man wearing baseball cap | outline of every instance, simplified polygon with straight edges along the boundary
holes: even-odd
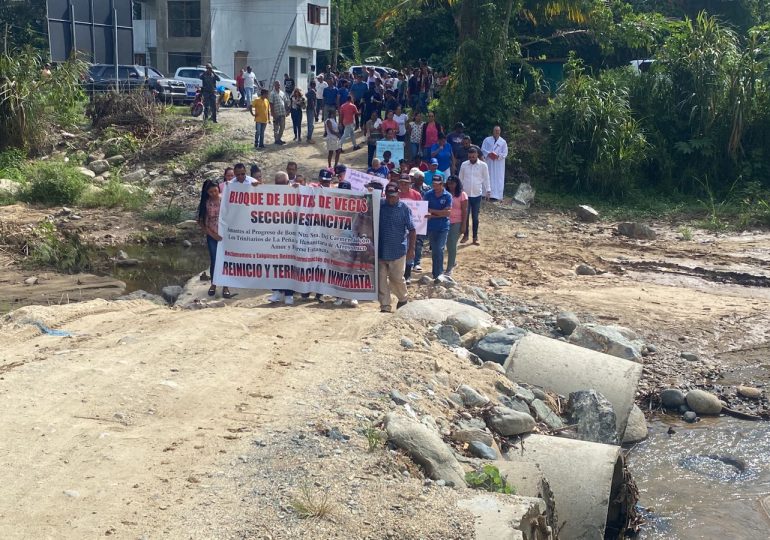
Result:
[[[381,312],[389,313],[392,311],[391,304],[391,291],[395,294],[398,300],[396,310],[407,303],[407,291],[404,276],[406,261],[414,258],[416,235],[409,208],[399,200],[399,186],[394,183],[389,183],[385,188],[385,198],[381,201],[379,227],[378,263],[379,279],[378,299],[381,307]]]
[[[432,186],[433,181],[435,176],[439,176],[443,183],[444,178],[444,174],[440,171],[438,171],[438,166],[439,164],[437,158],[432,158],[430,161],[430,166],[429,170],[424,173],[424,181],[427,186]]]
[[[333,173],[328,169],[321,169],[319,172],[318,183],[312,183],[310,187],[331,187],[331,182],[333,178]]]
[[[409,175],[412,180],[412,186],[414,189],[422,194],[431,188],[424,183],[424,172],[417,168],[418,167],[414,167],[409,171]]]
[[[432,260],[432,274],[435,282],[438,282],[439,278],[443,273],[444,250],[447,242],[450,225],[450,218],[452,203],[452,197],[444,186],[444,179],[442,173],[435,173],[432,178],[432,189],[423,195],[423,199],[428,202],[428,213],[427,236],[430,243]]]

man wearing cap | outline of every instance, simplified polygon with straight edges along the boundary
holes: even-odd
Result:
[[[311,183],[311,187],[331,187],[331,182],[333,178],[333,173],[328,169],[321,169],[319,172],[318,183]]]
[[[204,111],[203,118],[204,122],[210,117],[213,123],[217,123],[217,92],[216,88],[220,78],[213,70],[213,66],[207,62],[205,71],[200,76],[201,82],[201,94],[203,99]]]
[[[424,173],[424,181],[427,186],[432,186],[434,176],[439,176],[443,182],[444,178],[444,173],[438,170],[439,164],[438,160],[435,158],[430,159],[430,165],[429,170]]]
[[[490,176],[487,164],[483,161],[479,159],[479,152],[476,146],[470,146],[468,152],[468,160],[463,163],[460,168],[459,176],[463,185],[463,190],[467,194],[469,211],[467,217],[465,233],[461,239],[461,243],[467,242],[469,228],[468,223],[472,218],[473,226],[473,245],[479,245],[478,233],[479,215],[482,195],[489,199],[491,193]]]
[[[418,167],[414,167],[409,171],[409,175],[412,181],[412,187],[421,194],[425,193],[431,188],[424,183],[424,172],[417,168]]]
[[[412,188],[412,177],[407,173],[401,173],[398,182],[400,200],[423,201],[422,193]],[[406,284],[411,283],[411,273],[414,263],[414,259],[407,258],[405,268],[404,276]],[[415,241],[415,251],[416,251],[418,244],[421,252],[425,236],[420,234]]]
[[[435,282],[438,282],[439,278],[443,273],[444,250],[447,240],[450,227],[450,216],[452,204],[452,196],[445,190],[443,174],[436,172],[432,178],[432,189],[423,195],[423,199],[428,202],[428,213],[427,236],[431,246],[432,264],[432,274]]]
[[[409,208],[399,200],[399,187],[393,183],[389,183],[385,189],[385,199],[381,201],[379,225],[378,261],[379,281],[378,297],[382,312],[391,313],[391,291],[395,294],[398,300],[396,310],[407,303],[407,291],[404,276],[406,261],[414,257],[416,235]]]
[[[343,164],[339,164],[334,167],[334,174],[337,178],[338,184],[337,188],[342,189],[352,189],[349,187],[340,187],[341,184],[346,183],[350,184],[345,181],[347,171],[347,166]]]

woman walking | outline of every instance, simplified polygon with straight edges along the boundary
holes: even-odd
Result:
[[[420,146],[422,135],[422,131],[424,124],[421,113],[418,111],[413,114],[412,120],[407,124],[408,142],[409,140],[408,149],[408,159],[411,161],[419,160],[421,156],[420,151]]]
[[[207,245],[210,257],[210,272],[212,284],[208,291],[208,296],[214,296],[216,293],[216,286],[214,283],[214,273],[217,249],[218,242],[222,239],[218,232],[218,223],[221,199],[221,196],[218,184],[210,180],[206,180],[203,185],[197,215],[197,220],[202,230],[206,235]],[[231,298],[231,294],[228,287],[223,287],[222,292],[223,298]]]
[[[294,141],[301,141],[301,130],[303,110],[306,108],[306,100],[300,88],[296,87],[291,95],[290,104],[290,113],[292,122],[294,137]]]
[[[446,275],[450,276],[456,264],[457,246],[460,236],[465,234],[467,223],[466,223],[468,212],[468,198],[466,193],[464,192],[462,182],[458,176],[452,174],[447,181],[447,190],[452,196],[452,205],[450,215],[450,227],[447,242],[447,251],[448,255]]]
[[[428,118],[427,122],[423,124],[421,136],[422,158],[427,162],[429,162],[431,158],[430,154],[432,146],[438,142],[439,135],[443,133],[443,129],[440,123],[436,122],[434,112],[428,112]]]
[[[366,123],[364,127],[364,134],[367,138],[368,157],[367,158],[367,166],[372,168],[372,161],[375,155],[377,142],[383,138],[382,121],[379,117],[379,112],[376,110],[371,110],[370,118]]]

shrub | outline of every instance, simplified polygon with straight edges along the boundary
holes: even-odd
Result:
[[[210,145],[204,148],[201,154],[201,158],[204,163],[219,161],[230,161],[247,154],[251,149],[248,144],[240,143],[236,143],[230,140],[226,140]]]
[[[149,200],[149,196],[146,191],[137,189],[132,189],[121,183],[119,178],[113,176],[103,189],[87,192],[82,195],[79,201],[80,204],[87,207],[121,208],[125,210],[138,210],[145,206]]]
[[[1,152],[0,153],[0,178],[13,179],[19,181],[23,181],[24,176],[22,170],[26,161],[24,152],[19,149],[14,148],[10,148]]]
[[[487,491],[508,494],[515,494],[516,491],[514,487],[507,483],[506,479],[502,477],[498,468],[492,465],[484,465],[480,470],[467,472],[465,478],[466,482],[470,487]]]
[[[147,134],[152,130],[160,116],[160,108],[152,96],[148,94],[142,88],[131,92],[108,92],[101,94],[94,94],[85,112],[91,120],[93,126],[97,128],[106,128],[112,126],[124,126],[130,129],[134,134]]]
[[[33,231],[32,238],[29,244],[29,257],[25,262],[31,266],[39,266],[52,267],[61,273],[77,273],[90,268],[91,264],[87,248],[81,243],[77,234],[69,233],[60,234],[52,223],[46,222],[41,224]]]
[[[81,195],[87,186],[85,178],[80,172],[71,165],[63,161],[40,161],[26,164],[23,170],[27,183],[22,190],[19,198],[25,202],[42,204],[50,206],[75,203]]]
[[[165,207],[146,211],[143,215],[144,218],[149,220],[156,221],[163,224],[175,224],[191,217],[191,213],[180,206],[170,205]]]

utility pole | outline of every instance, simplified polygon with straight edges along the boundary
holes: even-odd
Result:
[[[339,56],[339,46],[340,24],[340,2],[341,1],[337,0],[336,4],[335,15],[335,37],[334,52],[334,56],[332,60],[333,69],[336,70]]]

